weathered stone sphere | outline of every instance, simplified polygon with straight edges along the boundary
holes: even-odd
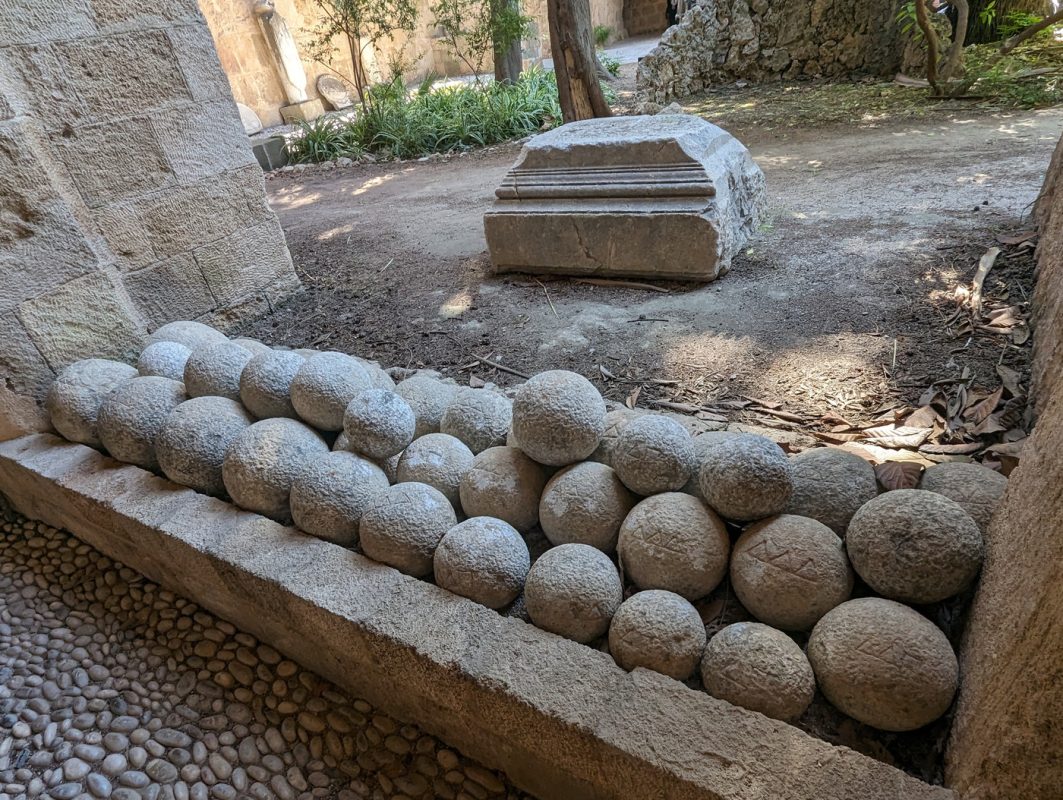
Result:
[[[701,501],[684,493],[673,492],[655,495],[639,502],[626,517],[619,531],[618,547],[619,559],[625,575],[641,589],[661,589],[671,591],[691,601],[704,597],[718,586],[726,574],[730,549],[730,541],[723,521]]]
[[[436,583],[441,587],[494,609],[502,608],[515,600],[523,588],[531,563],[528,547],[516,529],[500,519],[482,516],[468,519],[451,528],[439,543],[434,555],[434,572]]]
[[[149,335],[148,340],[148,345],[161,341],[175,342],[183,345],[192,351],[203,345],[228,341],[225,335],[205,324],[193,321],[176,321],[165,324]]]
[[[241,374],[239,390],[241,402],[256,417],[260,419],[283,417],[294,419],[298,417],[291,399],[291,386],[296,374],[307,359],[293,351],[275,351],[271,350],[254,356],[247,364]]]
[[[299,368],[291,384],[290,394],[293,406],[301,419],[320,430],[337,431],[342,430],[344,414],[349,403],[358,394],[372,386],[372,381],[368,373],[358,360],[346,354],[335,352],[325,352],[311,356]]]
[[[381,459],[376,462],[385,473],[390,483],[393,484],[397,482],[398,465],[402,454],[398,453],[385,459]]]
[[[454,437],[440,433],[426,435],[414,440],[403,452],[400,458],[396,475],[397,482],[418,482],[425,483],[441,491],[456,508],[460,508],[460,485],[467,472],[471,469],[474,457],[468,447]]]
[[[984,535],[1007,487],[1008,479],[994,470],[979,464],[967,463],[943,463],[928,468],[923,474],[919,488],[945,496],[960,505],[974,520]]]
[[[902,489],[883,493],[860,508],[853,517],[846,534],[846,547],[854,569],[869,586],[884,597],[914,604],[934,603],[961,592],[972,583],[980,568],[984,551],[983,537],[976,523],[956,502],[934,492]]]
[[[693,675],[701,659],[706,643],[706,629],[696,609],[686,600],[674,593],[660,590],[639,591],[623,602],[612,618],[609,630],[609,650],[618,664],[629,671],[637,667],[650,669],[680,680],[686,680]]]
[[[564,469],[553,476],[545,486],[539,504],[539,521],[545,535],[552,545],[579,543],[589,545],[611,555],[615,550],[621,525],[635,504],[635,499],[610,466],[597,462],[583,462]]]
[[[815,676],[808,659],[797,644],[783,632],[764,624],[753,622],[740,622],[725,627],[708,641],[701,663],[701,676],[706,691],[714,697],[783,721],[791,721],[802,715],[812,702],[816,686]]]
[[[458,392],[441,417],[439,431],[451,435],[465,443],[475,455],[489,448],[504,445],[510,428],[512,416],[512,405],[509,399],[490,390],[466,388]]]
[[[348,547],[357,545],[360,518],[365,508],[371,499],[389,487],[388,479],[380,467],[369,460],[351,452],[339,451],[308,459],[291,486],[290,503],[291,515],[296,526],[308,534]]]
[[[841,711],[859,721],[879,729],[898,732],[915,730],[937,719],[947,711],[958,686],[959,673],[957,660],[945,635],[929,620],[905,605],[881,598],[861,598],[846,602],[826,614],[815,626],[808,643],[808,655],[821,691],[828,700]]]
[[[457,394],[459,387],[425,375],[415,375],[397,384],[395,390],[413,409],[416,419],[415,439],[430,433],[439,433],[442,414]]]
[[[679,490],[687,483],[695,466],[695,454],[690,435],[678,422],[660,415],[647,414],[630,421],[619,435],[612,456],[613,467],[618,476],[629,489],[639,495],[648,495]]]
[[[517,448],[500,446],[486,449],[474,457],[471,467],[461,481],[459,492],[462,509],[470,517],[494,517],[506,522],[523,534],[539,522],[539,503],[546,481],[545,469]]]
[[[348,447],[373,459],[384,459],[401,452],[413,440],[416,423],[414,412],[405,400],[393,391],[374,387],[362,391],[352,399],[345,410],[343,428],[348,440]]]
[[[237,435],[229,447],[223,466],[223,478],[226,489],[235,504],[242,508],[262,514],[283,523],[291,522],[290,493],[294,479],[307,470],[312,461],[324,458],[330,451],[326,443],[316,431],[297,421],[285,418],[275,418],[258,421]]]
[[[695,457],[695,466],[690,478],[681,491],[704,501],[705,499],[701,491],[699,480],[700,466],[705,456],[711,448],[720,443],[726,439],[742,435],[739,433],[724,430],[705,432],[693,437],[692,441]]]
[[[149,345],[144,349],[138,359],[136,367],[141,376],[153,376],[164,377],[183,382],[184,371],[186,363],[191,354],[191,350],[183,345],[175,342],[165,341],[160,341]]]
[[[611,467],[613,466],[612,458],[618,436],[632,420],[647,413],[646,411],[633,409],[622,408],[608,411],[604,421],[604,429],[598,446],[587,460],[601,463]]]
[[[103,401],[97,417],[99,439],[112,458],[150,470],[158,470],[158,461],[155,454],[155,440],[171,412],[187,399],[182,383],[160,376],[142,376],[133,378],[111,392]]]
[[[577,642],[587,643],[605,634],[613,616],[623,600],[623,589],[617,569],[607,556],[599,550],[588,545],[574,543],[561,545],[548,550],[536,560],[528,574],[524,595],[528,613],[536,626]]]
[[[434,552],[444,535],[458,523],[454,508],[448,499],[435,488],[423,483],[410,482],[396,484],[373,496],[368,502],[362,514],[359,529],[359,542],[361,550],[367,557],[395,568],[414,577],[423,577],[432,573]]]
[[[236,344],[246,349],[251,352],[253,356],[268,352],[272,352],[272,348],[258,340],[246,337],[232,338],[232,343]]]
[[[854,576],[842,540],[827,526],[813,519],[792,515],[782,515],[752,524],[735,543],[730,566],[731,585],[741,603],[760,621],[782,630],[807,631],[827,612],[849,598],[853,588]]]
[[[752,521],[780,513],[788,502],[793,490],[793,470],[780,447],[767,438],[752,434],[741,434],[733,437],[721,437],[703,452],[699,472],[699,483],[705,502],[724,518],[736,521]]]
[[[605,403],[598,391],[586,378],[571,372],[552,370],[535,375],[518,389],[513,401],[512,420],[513,435],[518,446],[533,459],[547,465],[560,466],[583,460],[593,453],[598,446],[605,424]]]
[[[240,383],[242,372],[254,356],[248,349],[229,341],[204,345],[193,350],[185,365],[184,378],[185,388],[189,397],[218,396],[240,401]]]
[[[97,447],[101,446],[97,425],[97,419],[101,404],[110,392],[137,376],[137,369],[126,364],[103,359],[86,359],[67,366],[58,374],[47,393],[46,405],[52,424],[61,436],[70,441]]]
[[[831,528],[838,535],[844,537],[850,520],[859,508],[878,495],[878,486],[874,470],[868,462],[856,455],[837,448],[825,447],[808,450],[790,457],[789,461],[793,471],[793,491],[784,513],[815,519]]]
[[[222,495],[225,490],[222,471],[225,454],[234,439],[254,422],[254,418],[237,402],[221,397],[202,397],[186,401],[175,408],[165,421],[155,441],[156,455],[161,469],[169,480],[208,495]]]
[[[394,392],[397,386],[391,377],[377,362],[356,357],[368,373],[372,382],[373,387]]]

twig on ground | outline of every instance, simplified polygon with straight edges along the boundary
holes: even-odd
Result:
[[[588,285],[638,289],[648,290],[663,293],[671,293],[670,289],[664,287],[660,287],[645,283],[622,280],[593,278],[573,278],[574,282]]]
[[[543,290],[545,296],[555,317],[559,319],[559,316],[547,290],[546,286],[540,281],[536,278],[536,283],[538,283]]]
[[[498,370],[521,378],[525,380],[529,380],[531,376],[514,369],[473,353],[472,355],[479,360],[480,363]]]

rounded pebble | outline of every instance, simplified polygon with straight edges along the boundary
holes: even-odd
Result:
[[[148,340],[149,345],[161,341],[175,342],[186,347],[191,351],[206,344],[228,341],[225,335],[205,324],[193,321],[176,321],[165,324],[149,335]]]
[[[394,391],[409,404],[416,417],[415,438],[419,438],[427,434],[439,432],[443,413],[459,391],[459,387],[425,375],[415,375],[399,383]]]
[[[923,474],[918,488],[938,493],[957,503],[976,523],[984,535],[987,531],[994,514],[1002,499],[1009,480],[998,472],[980,464],[958,462],[938,464],[930,467]]]
[[[787,506],[793,489],[793,470],[786,456],[777,444],[764,437],[752,434],[740,434],[735,436],[718,437],[703,451],[698,476],[701,493],[707,504],[724,518],[736,521],[753,521],[778,514]]]
[[[839,536],[844,537],[851,518],[861,506],[878,495],[878,485],[874,470],[867,461],[856,455],[837,448],[826,447],[811,449],[789,457],[793,473],[793,492],[785,508],[785,513],[814,519],[828,526]]]

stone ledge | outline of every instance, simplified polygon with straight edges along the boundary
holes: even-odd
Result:
[[[605,654],[559,638],[332,545],[110,459],[89,448],[43,433],[0,444],[0,489],[23,514],[66,529],[97,548],[237,624],[342,687],[418,724],[492,767],[504,770],[516,784],[544,798],[639,798],[879,800],[950,800],[950,790],[928,786],[886,765],[812,738],[793,727],[729,705],[649,671],[624,672]]]

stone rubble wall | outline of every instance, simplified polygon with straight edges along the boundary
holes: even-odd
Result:
[[[277,217],[266,202],[261,171],[253,156],[205,23],[194,0],[149,4],[131,0],[16,0],[0,4],[0,335],[0,440],[50,427],[39,404],[56,371],[78,359],[94,356],[127,359],[139,352],[146,332],[174,318],[207,318],[224,323],[231,316],[258,313],[299,286]]]
[[[775,0],[699,0],[676,25],[665,31],[657,48],[639,62],[636,78],[638,100],[660,104],[691,95],[710,86],[740,79],[755,82],[786,78],[839,77],[862,74],[891,75],[899,68],[902,51],[901,30],[895,19],[900,0]]]

